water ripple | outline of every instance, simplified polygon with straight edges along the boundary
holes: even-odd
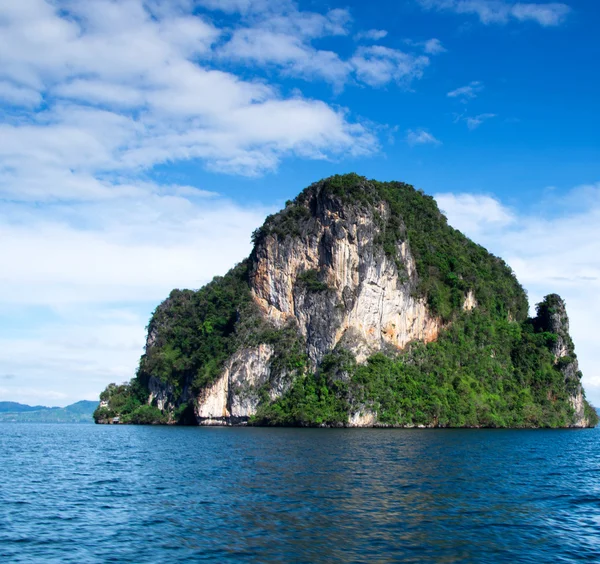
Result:
[[[600,562],[600,430],[546,431],[235,429],[1,424],[0,429],[0,559],[11,562],[429,562]]]

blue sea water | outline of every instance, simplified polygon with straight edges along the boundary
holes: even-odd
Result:
[[[33,424],[0,424],[0,559],[4,562],[389,562],[600,562],[600,430],[552,431],[191,428]]]

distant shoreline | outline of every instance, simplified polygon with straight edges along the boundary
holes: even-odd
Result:
[[[93,417],[93,413],[99,403],[95,401],[83,400],[61,408],[57,407],[33,406],[16,402],[0,402],[0,423],[65,423],[90,424],[94,422]]]

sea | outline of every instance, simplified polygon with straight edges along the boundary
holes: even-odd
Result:
[[[600,430],[449,430],[229,428],[0,423],[0,562],[158,562],[290,562],[440,562],[600,562]]]

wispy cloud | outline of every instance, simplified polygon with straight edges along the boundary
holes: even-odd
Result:
[[[355,40],[364,40],[377,41],[387,36],[388,32],[385,30],[375,29],[372,29],[360,32],[359,32],[354,35]]]
[[[478,81],[473,81],[468,85],[464,86],[451,91],[447,93],[447,96],[453,98],[457,98],[464,102],[476,98],[478,94],[482,91],[484,87],[482,83]]]
[[[556,26],[564,22],[571,10],[569,6],[563,3],[552,2],[548,3],[529,3],[513,2],[506,0],[417,0],[424,8],[445,11],[450,11],[460,14],[467,14],[476,15],[483,24],[505,24],[511,21],[531,21],[545,27]]]
[[[466,117],[465,119],[467,126],[471,131],[479,127],[483,123],[488,120],[496,117],[496,114],[490,113],[478,114],[480,115],[470,117]]]
[[[440,141],[427,131],[423,129],[410,130],[409,128],[406,133],[405,139],[408,144],[412,146],[419,145],[431,144],[436,145],[440,145],[442,141]]]
[[[35,108],[39,106],[42,101],[42,96],[38,91],[32,88],[16,85],[8,81],[0,81],[0,102],[16,106],[28,108]]]
[[[477,115],[473,116],[469,116],[464,113],[460,114],[455,114],[454,119],[454,123],[459,123],[463,122],[467,124],[468,129],[472,130],[476,129],[486,121],[493,118],[497,117],[497,115],[493,113],[484,113]]]
[[[439,39],[435,38],[433,38],[423,41],[417,41],[410,39],[405,39],[404,42],[408,45],[419,48],[426,54],[431,55],[435,55],[447,52],[447,50]]]

